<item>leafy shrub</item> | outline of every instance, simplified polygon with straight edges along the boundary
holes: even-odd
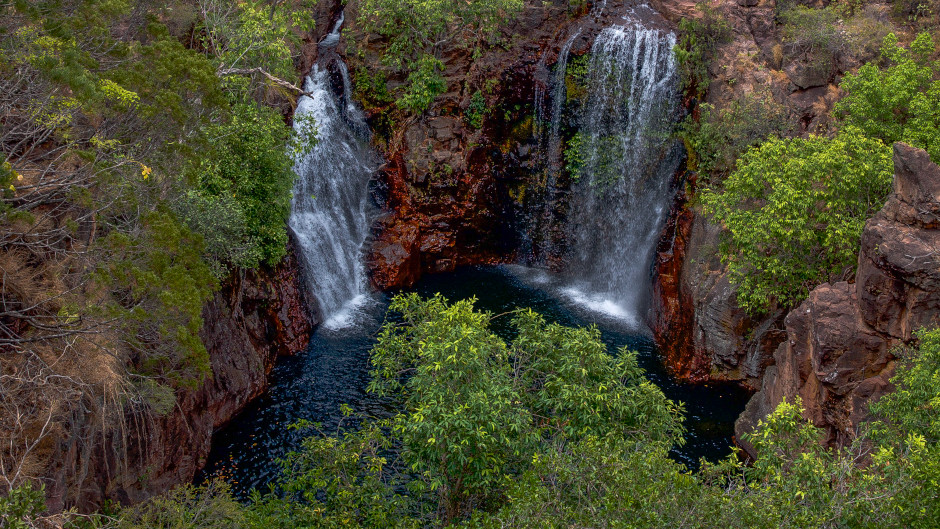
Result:
[[[728,107],[718,110],[711,104],[703,103],[698,106],[699,115],[697,120],[691,115],[680,125],[679,136],[684,142],[690,155],[690,167],[696,169],[708,180],[713,175],[725,175],[733,169],[738,158],[745,150],[772,136],[782,136],[789,127],[785,108],[774,100],[770,94],[757,95],[749,93],[742,98],[731,103]]]
[[[710,79],[709,68],[720,45],[732,41],[732,28],[725,18],[708,2],[697,3],[697,8],[702,14],[701,18],[683,18],[679,24],[679,39],[674,51],[679,67],[683,88],[701,97],[707,91]]]
[[[144,216],[142,232],[136,235],[113,231],[99,243],[107,251],[108,259],[100,263],[95,276],[99,284],[113,291],[113,300],[96,307],[92,312],[108,318],[116,318],[124,328],[123,340],[137,356],[137,368],[139,373],[160,378],[179,386],[196,387],[211,370],[207,351],[199,335],[203,322],[201,315],[204,303],[208,300],[217,283],[203,258],[201,239],[164,207]]]
[[[444,70],[440,59],[445,46],[456,44],[470,49],[499,38],[497,29],[500,24],[514,17],[523,7],[523,0],[493,0],[429,2],[421,0],[364,0],[358,4],[359,22],[363,31],[381,34],[386,43],[382,58],[385,64],[408,74],[402,95],[398,98],[398,106],[410,112],[420,113],[427,109],[436,97],[446,90],[446,83],[437,70]]]
[[[882,207],[889,192],[893,168],[890,148],[880,141],[866,136],[858,128],[848,128],[832,139],[811,136],[807,139],[772,139],[744,154],[720,190],[706,190],[702,197],[705,207],[728,232],[721,259],[728,266],[731,280],[738,286],[738,302],[748,311],[758,313],[764,311],[773,303],[788,307],[802,300],[811,288],[854,266],[857,258],[860,234],[867,218]]]
[[[585,163],[584,156],[584,135],[579,131],[574,134],[571,139],[568,140],[567,145],[563,153],[565,161],[565,168],[568,172],[572,180],[576,181],[581,178]]]
[[[7,529],[31,529],[35,527],[34,522],[46,509],[45,502],[44,487],[34,488],[31,482],[26,483],[10,490],[5,495],[0,492],[0,527]]]
[[[465,112],[465,117],[469,125],[474,129],[478,129],[482,126],[484,118],[489,111],[487,107],[485,98],[482,92],[478,90],[473,94],[469,105]]]
[[[394,99],[388,91],[387,78],[385,72],[380,70],[371,75],[365,67],[361,67],[356,70],[354,86],[356,99],[367,108],[377,108],[392,102]]]
[[[920,33],[907,50],[899,46],[896,35],[891,34],[884,38],[882,54],[888,66],[881,68],[874,62],[863,65],[856,74],[847,74],[840,85],[848,94],[836,105],[836,114],[846,126],[857,127],[867,135],[881,140],[887,144],[902,141],[926,150],[935,162],[940,162],[940,82],[937,78],[940,73],[940,66],[929,61],[936,48],[929,33]]]
[[[587,95],[588,67],[589,69],[590,54],[585,54],[572,57],[567,66],[559,65],[555,68],[566,67],[565,78],[566,97],[568,101],[583,99]]]
[[[777,3],[778,19],[782,24],[782,36],[787,54],[794,61],[807,56],[811,68],[824,77],[839,69],[840,61],[847,57],[857,60],[868,60],[875,57],[882,40],[891,30],[891,26],[881,20],[881,14],[875,9],[861,8],[850,3],[833,2],[822,8],[814,8],[798,4]]]
[[[447,86],[441,72],[445,66],[440,60],[430,55],[424,55],[413,66],[407,80],[407,86],[398,101],[399,106],[413,113],[423,113],[438,96],[446,91]]]
[[[290,210],[291,192],[296,175],[293,170],[293,161],[287,148],[290,131],[286,128],[280,115],[272,109],[249,102],[234,105],[228,121],[205,128],[209,149],[194,168],[198,197],[184,207],[193,226],[206,230],[207,239],[211,243],[209,256],[216,264],[217,269],[230,265],[252,269],[263,263],[274,265],[285,255],[287,243],[286,220]]]
[[[778,16],[783,25],[782,32],[783,41],[790,50],[791,57],[798,57],[805,54],[810,57],[814,68],[827,74],[833,70],[839,57],[846,45],[845,35],[842,26],[842,14],[835,3],[818,9],[801,5],[785,8]]]

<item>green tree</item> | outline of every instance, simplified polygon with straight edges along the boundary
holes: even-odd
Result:
[[[504,504],[515,480],[538,461],[538,454],[578,442],[595,443],[612,436],[636,448],[643,447],[662,455],[681,438],[679,411],[654,385],[644,380],[633,352],[621,351],[618,357],[609,355],[595,328],[574,329],[548,323],[531,311],[520,311],[513,320],[518,336],[509,344],[489,331],[491,315],[474,311],[472,300],[450,304],[439,296],[427,300],[411,295],[395,297],[390,310],[401,314],[402,323],[387,323],[373,352],[374,377],[369,390],[397,399],[404,409],[386,422],[369,423],[361,430],[334,438],[315,437],[305,442],[305,449],[290,457],[285,488],[315,502],[329,520],[349,518],[371,528],[391,523],[386,516],[392,512],[412,513],[394,523],[423,525],[459,521],[477,510],[494,511]],[[381,448],[398,446],[400,461],[385,461]],[[391,492],[397,487],[409,491],[406,497]]]
[[[806,139],[772,139],[745,153],[721,189],[708,189],[701,195],[705,209],[727,230],[721,258],[728,267],[732,282],[737,285],[739,304],[751,312],[761,312],[776,304],[789,307],[802,300],[812,287],[842,273],[855,265],[861,232],[868,217],[881,208],[890,190],[892,167],[890,148],[880,141],[866,136],[858,128],[848,127],[833,139],[812,136]]]
[[[674,409],[655,388],[644,389],[629,356],[618,360],[608,355],[592,330],[549,325],[531,311],[517,314],[517,337],[510,346],[480,331],[492,317],[473,312],[470,302],[448,305],[441,299],[421,300],[414,296],[396,299],[403,321],[386,325],[378,353],[376,382],[409,407],[391,419],[370,421],[334,436],[313,436],[285,460],[285,474],[279,491],[263,496],[256,492],[247,506],[233,501],[225,488],[213,485],[201,490],[188,486],[100,521],[98,527],[199,528],[217,527],[274,528],[313,527],[409,528],[443,526],[487,529],[545,527],[657,528],[662,527],[767,529],[926,528],[937,527],[940,466],[940,330],[920,331],[917,346],[903,351],[893,383],[898,388],[873,405],[873,417],[849,446],[833,448],[821,444],[822,432],[805,419],[799,402],[784,401],[746,437],[758,453],[755,461],[746,465],[736,455],[693,474],[667,456],[670,444],[679,438]],[[487,457],[491,449],[478,443],[470,450],[463,443],[481,439],[479,431],[462,428],[461,403],[419,398],[428,383],[410,384],[411,377],[437,377],[450,387],[447,371],[453,369],[478,389],[494,366],[477,363],[479,358],[491,358],[519,397],[517,417],[529,415],[531,434],[520,437],[518,466],[500,467],[507,473],[487,501],[469,502],[459,517],[448,517],[437,503],[439,496],[427,486],[440,471],[435,460],[420,460],[422,449],[400,462],[395,458],[412,443],[431,439],[408,438],[407,423],[428,421],[414,413],[451,410],[453,414],[436,420],[456,436],[439,440],[470,458]],[[26,488],[0,503],[0,520],[29,520],[43,508]],[[500,366],[508,355],[513,376]],[[450,457],[449,452],[432,450],[430,457]],[[473,480],[474,467],[469,467],[464,478]]]
[[[882,69],[876,62],[867,63],[855,74],[847,74],[840,85],[848,94],[836,105],[836,114],[845,125],[859,128],[866,135],[880,140],[889,145],[900,140],[926,150],[935,162],[940,162],[940,65],[930,60],[936,48],[929,33],[918,34],[908,50],[899,46],[895,34],[889,34],[884,40],[882,47],[882,56],[888,65]]]

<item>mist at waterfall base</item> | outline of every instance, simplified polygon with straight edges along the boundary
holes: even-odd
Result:
[[[365,392],[369,377],[369,353],[385,315],[389,296],[382,296],[364,311],[355,325],[338,331],[320,327],[315,333],[307,350],[292,357],[282,358],[273,371],[269,391],[254,402],[239,416],[215,435],[208,463],[199,480],[218,475],[228,480],[237,494],[243,496],[252,488],[263,488],[280,474],[278,458],[299,447],[303,437],[310,434],[287,429],[289,425],[301,419],[321,423],[324,433],[334,433],[341,418],[340,407],[344,403],[367,415],[385,417],[397,412],[394,404]],[[440,293],[451,300],[477,297],[476,309],[502,314],[520,307],[529,307],[545,315],[547,321],[570,325],[597,324],[609,351],[614,355],[623,345],[638,352],[641,365],[651,380],[672,400],[684,403],[686,411],[686,444],[672,451],[673,458],[695,469],[701,457],[714,461],[729,455],[732,442],[733,423],[747,402],[748,394],[734,385],[689,385],[677,383],[664,371],[652,341],[619,320],[600,317],[596,312],[579,309],[554,297],[541,281],[541,272],[517,267],[463,269],[422,279],[413,290],[424,296]],[[494,318],[492,330],[505,339],[512,339],[511,317]]]

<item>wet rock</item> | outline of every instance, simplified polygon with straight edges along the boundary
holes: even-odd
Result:
[[[383,237],[373,245],[369,266],[372,271],[372,279],[376,287],[382,290],[388,290],[394,288],[409,287],[417,281],[421,271],[419,255],[417,251],[419,241],[420,227],[414,223],[400,223],[385,231]]]
[[[689,207],[685,205],[676,216],[679,222],[667,225],[658,253],[651,320],[654,337],[666,364],[674,375],[683,380],[698,382],[713,380],[737,381],[756,390],[767,366],[773,363],[773,353],[786,336],[783,330],[783,311],[776,311],[762,318],[753,318],[737,305],[735,292],[718,257],[720,229]]]

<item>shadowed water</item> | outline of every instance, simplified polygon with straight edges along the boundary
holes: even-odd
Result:
[[[301,419],[322,423],[325,432],[334,432],[340,418],[340,405],[346,403],[359,411],[376,416],[387,416],[395,411],[390,403],[367,393],[365,388],[369,380],[369,353],[383,319],[387,302],[387,298],[369,306],[356,325],[337,331],[321,328],[316,331],[308,349],[293,357],[281,359],[273,373],[270,389],[243,413],[215,435],[208,465],[200,480],[207,475],[219,475],[229,480],[237,494],[243,495],[253,487],[263,487],[280,474],[276,459],[299,446],[302,436],[286,427]],[[477,297],[477,309],[502,314],[524,306],[545,314],[547,320],[567,325],[598,325],[609,351],[613,354],[623,346],[638,351],[641,365],[649,377],[671,399],[686,404],[686,445],[674,449],[672,457],[695,468],[700,457],[716,460],[729,454],[734,421],[743,409],[749,395],[733,386],[697,386],[678,384],[663,371],[651,340],[628,327],[621,320],[604,318],[596,312],[579,310],[556,297],[551,286],[542,282],[541,272],[517,267],[495,268],[472,268],[425,278],[413,289],[426,297],[439,292],[452,300]],[[492,330],[505,339],[512,339],[511,317],[503,316],[493,319]]]

